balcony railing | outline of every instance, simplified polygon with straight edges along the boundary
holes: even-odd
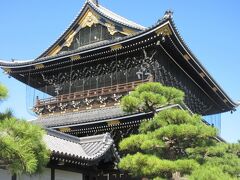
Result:
[[[37,108],[50,105],[54,105],[59,103],[63,103],[85,99],[90,99],[99,96],[103,97],[106,96],[114,94],[123,94],[133,90],[134,88],[140,84],[151,81],[149,79],[145,79],[147,80],[136,81],[128,83],[120,84],[94,89],[87,90],[61,95],[58,96],[45,99],[40,99],[42,100],[37,99],[36,105],[35,108]]]

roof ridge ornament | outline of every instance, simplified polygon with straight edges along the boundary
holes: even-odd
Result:
[[[173,16],[173,11],[172,10],[169,10],[165,11],[165,13],[163,19],[171,19]]]
[[[90,1],[96,5],[97,6],[99,6],[99,1],[97,0],[88,0]]]

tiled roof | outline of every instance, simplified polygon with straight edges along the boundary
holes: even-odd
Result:
[[[88,0],[88,1],[92,8],[93,8],[99,13],[105,17],[120,24],[136,29],[142,30],[146,29],[145,27],[138,24],[123,17],[111,11],[100,5],[96,6],[98,5],[94,4],[91,0]]]
[[[109,107],[96,109],[83,111],[77,112],[71,112],[63,114],[53,115],[46,116],[40,117],[36,120],[32,121],[32,123],[47,127],[53,127],[74,124],[79,124],[96,121],[101,120],[109,119],[119,117],[126,115],[127,114],[123,112],[120,107],[115,106],[113,107]]]
[[[104,134],[100,135],[85,137],[80,138],[62,133],[54,130],[47,129],[47,135],[44,136],[44,140],[47,146],[51,151],[53,156],[63,156],[68,158],[72,158],[76,159],[80,161],[90,161],[90,162],[99,160],[103,158],[104,158],[105,154],[109,152],[109,150],[112,150],[112,156],[114,156],[118,161],[119,157],[117,151],[114,144],[114,140],[111,138],[109,133]]]
[[[43,117],[39,117],[38,119],[31,121],[33,123],[44,127],[53,128],[64,126],[73,125],[71,126],[82,125],[86,123],[92,123],[101,121],[114,119],[126,117],[130,117],[145,115],[148,113],[129,113],[123,112],[121,108],[118,106],[114,106],[112,107],[99,108],[97,109],[89,110],[77,112],[71,112],[63,114],[51,115]],[[180,105],[176,104],[172,105],[171,105],[157,109],[157,111],[161,111],[165,109],[174,108],[182,108]]]

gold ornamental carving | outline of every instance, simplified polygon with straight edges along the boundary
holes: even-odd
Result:
[[[73,41],[74,37],[76,33],[75,31],[72,31],[68,37],[66,38],[64,46],[70,47]]]
[[[98,24],[99,22],[98,17],[90,11],[88,11],[80,22],[81,23],[79,23],[82,28],[86,27],[90,27],[95,24]]]
[[[44,65],[42,64],[37,64],[36,66],[35,64],[35,69],[40,69],[44,68]]]
[[[217,92],[217,87],[214,87],[212,88],[214,92]]]
[[[71,128],[67,127],[63,128],[60,128],[59,131],[62,132],[70,132],[71,130]]]
[[[57,54],[61,49],[61,48],[58,44],[55,48],[48,53],[48,56],[53,56]]]
[[[125,35],[133,35],[135,32],[136,34],[136,32],[132,30],[127,28],[123,28],[123,31],[121,33]]]
[[[81,59],[80,55],[74,55],[76,56],[72,56],[70,57],[72,61],[80,60]]]
[[[111,35],[114,35],[117,31],[115,27],[115,25],[109,23],[105,23],[106,26],[108,30]]]
[[[112,51],[121,49],[122,47],[122,45],[121,44],[118,44],[111,46],[111,49]]]
[[[9,74],[10,73],[13,71],[9,68],[4,68],[5,73]]]
[[[183,56],[186,61],[187,61],[191,60],[190,56],[188,54],[184,54]]]
[[[120,123],[120,121],[118,120],[115,120],[107,122],[108,123],[108,127],[109,126],[119,125]]]
[[[202,72],[198,74],[203,78],[205,78],[206,75]]]
[[[172,35],[172,32],[169,26],[167,25],[164,26],[155,31],[157,35],[168,36]]]

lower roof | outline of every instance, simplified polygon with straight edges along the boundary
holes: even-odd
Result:
[[[63,114],[52,115],[40,117],[38,119],[31,121],[33,123],[44,127],[51,128],[60,128],[76,126],[90,124],[97,123],[114,120],[121,119],[125,119],[131,117],[136,117],[143,116],[148,114],[150,113],[129,113],[123,112],[123,110],[118,106],[115,106],[111,107],[100,108],[96,109],[77,112],[71,112]],[[176,107],[177,108],[183,109],[181,105],[175,104],[176,105],[171,105],[164,107],[158,109],[157,111],[162,111],[162,110]],[[184,108],[189,110],[186,106]]]
[[[76,112],[72,112],[61,114],[52,115],[44,116],[40,117],[32,122],[32,123],[46,127],[54,127],[70,125],[77,124],[81,124],[90,122],[94,122],[113,118],[121,117],[127,115],[127,113],[124,113],[119,106],[114,106],[112,107],[108,107],[95,109],[83,111]]]
[[[114,157],[117,161],[119,160],[119,156],[116,149],[114,144],[114,140],[111,138],[109,133],[98,135],[80,138],[63,133],[54,130],[46,129],[47,133],[44,137],[44,141],[49,149],[51,150],[52,155],[52,159],[57,159],[62,161],[67,160],[71,160],[75,162],[81,162],[81,164],[88,165],[95,165],[106,157],[106,155]]]

